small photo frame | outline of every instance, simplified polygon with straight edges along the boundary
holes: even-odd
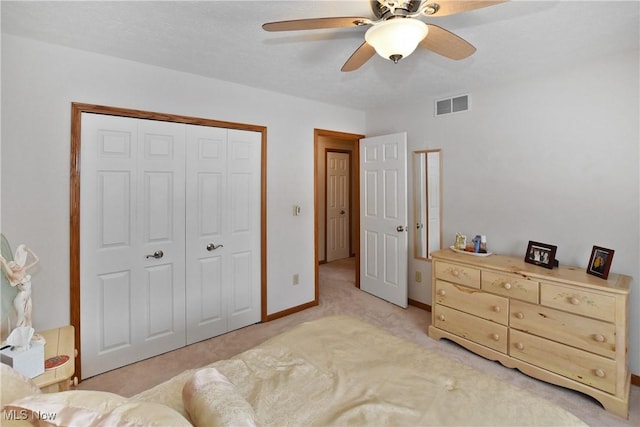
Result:
[[[555,257],[557,249],[557,246],[547,244],[533,241],[529,241],[524,260],[525,262],[551,269],[554,267]]]
[[[593,246],[587,269],[587,273],[593,275],[606,279],[608,278],[608,276],[612,260],[614,254],[614,250],[601,247],[597,246]]]

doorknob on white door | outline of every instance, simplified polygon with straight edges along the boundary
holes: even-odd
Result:
[[[402,232],[406,231],[405,227],[401,225],[399,227],[398,225],[396,229],[398,232]]]
[[[157,251],[153,253],[155,254],[147,255],[146,254],[146,258],[153,258],[158,259],[162,258],[164,254],[162,250],[157,250]]]
[[[213,243],[209,243],[206,247],[207,251],[212,251],[221,247],[223,247],[223,245],[216,245]]]

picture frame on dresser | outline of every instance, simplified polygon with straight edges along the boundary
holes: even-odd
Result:
[[[555,257],[557,249],[557,246],[533,241],[529,241],[525,255],[524,261],[528,263],[551,269],[555,266]]]
[[[614,250],[601,247],[594,245],[591,253],[587,269],[588,274],[594,275],[606,280],[608,277],[611,264],[614,253]]]

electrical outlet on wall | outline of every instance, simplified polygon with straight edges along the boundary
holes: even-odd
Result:
[[[298,275],[297,273],[293,275],[293,284],[294,286],[299,285],[299,273]]]
[[[416,271],[415,274],[415,280],[417,283],[421,283],[422,281],[422,272],[420,271]]]

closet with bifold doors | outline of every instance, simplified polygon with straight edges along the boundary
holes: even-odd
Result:
[[[80,194],[80,295],[81,376],[85,378],[261,321],[261,244],[262,132],[83,112],[81,117]]]

